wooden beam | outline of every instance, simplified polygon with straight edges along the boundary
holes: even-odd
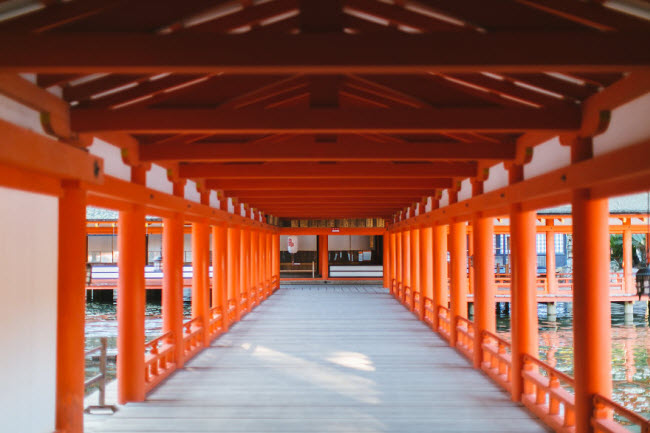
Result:
[[[292,199],[297,200],[317,196],[323,198],[365,198],[369,199],[376,198],[403,198],[411,201],[416,201],[426,195],[431,193],[431,189],[397,190],[320,190],[316,192],[306,190],[297,190],[291,189],[281,190],[277,190],[260,192],[248,190],[232,190],[224,191],[228,196],[237,197],[245,201],[253,201],[257,199]]]
[[[410,163],[353,162],[337,163],[290,163],[236,164],[210,163],[200,163],[180,164],[179,169],[179,177],[184,178],[241,179],[329,179],[402,178],[416,178],[474,177],[477,173],[477,165],[473,162],[432,162]]]
[[[584,71],[616,72],[646,69],[650,66],[650,52],[636,47],[650,36],[647,32],[624,33],[576,32],[495,32],[484,34],[469,32],[453,32],[431,35],[364,34],[238,35],[192,34],[181,33],[168,35],[83,33],[3,34],[3,54],[0,58],[0,72],[77,73],[161,73],[165,72],[208,73],[226,72],[231,73],[384,73],[403,74],[408,73],[488,71],[495,72]]]
[[[358,136],[339,136],[338,141],[317,144],[312,137],[301,136],[286,139],[271,146],[264,142],[252,142],[246,143],[234,142],[202,142],[183,145],[171,143],[144,144],[140,146],[140,157],[142,161],[177,161],[250,162],[254,161],[297,162],[322,161],[411,161],[420,160],[429,161],[455,159],[460,160],[494,159],[499,160],[510,160],[515,158],[515,142],[498,143],[481,141],[470,142],[432,141],[389,143],[372,141]]]
[[[208,180],[204,183],[208,189],[220,189],[226,191],[232,190],[267,191],[278,189],[311,190],[315,191],[336,189],[345,190],[397,190],[428,189],[433,193],[436,188],[450,188],[453,184],[452,179],[393,179],[369,178],[367,179],[344,179],[326,180],[322,179],[306,180],[279,179],[269,180]]]
[[[103,110],[99,109],[77,109],[71,111],[71,128],[78,132],[115,131],[125,131],[137,133],[193,133],[212,132],[216,134],[276,134],[281,133],[314,134],[378,133],[391,134],[408,134],[462,131],[493,132],[550,131],[576,131],[581,125],[581,110],[577,106],[548,109],[520,108],[460,108],[434,109],[279,109],[274,110],[144,109]]]

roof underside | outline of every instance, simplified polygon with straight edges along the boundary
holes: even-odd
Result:
[[[443,189],[456,187],[460,180],[477,177],[487,166],[516,159],[516,140],[526,133],[556,134],[581,128],[581,103],[647,61],[648,20],[613,9],[616,3],[569,0],[235,0],[223,1],[209,0],[74,0],[67,2],[0,1],[0,30],[10,51],[0,66],[13,65],[21,72],[35,72],[41,88],[62,88],[62,97],[70,104],[72,129],[81,133],[119,132],[131,134],[140,144],[139,160],[160,164],[183,178],[191,179],[275,216],[308,218],[347,217],[386,217]]]

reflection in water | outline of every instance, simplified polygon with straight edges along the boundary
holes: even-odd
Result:
[[[613,304],[611,309],[612,321],[612,360],[613,400],[638,413],[650,416],[650,330],[645,301],[634,303],[634,319],[632,323],[625,324],[623,305]],[[573,376],[573,352],[572,309],[570,303],[557,303],[557,322],[547,321],[546,304],[538,305],[540,358],[564,373]],[[509,341],[510,319],[507,314],[501,313],[497,319],[498,333],[506,335]]]

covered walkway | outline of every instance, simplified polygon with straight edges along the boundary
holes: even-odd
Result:
[[[86,432],[332,432],[451,432],[544,432],[545,428],[480,371],[473,369],[469,362],[392,298],[386,289],[369,286],[289,286],[279,291],[219,338],[151,393],[143,403],[129,403],[112,417],[86,416]]]

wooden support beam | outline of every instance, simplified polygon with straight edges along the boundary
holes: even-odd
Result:
[[[423,196],[431,193],[431,189],[397,190],[361,190],[318,190],[317,196],[321,198],[364,198],[368,199],[379,198],[405,198],[412,202],[418,200]],[[307,190],[282,189],[278,190],[259,192],[248,190],[231,190],[225,191],[227,195],[249,201],[257,199],[297,199],[314,197],[314,192]]]
[[[312,190],[350,189],[357,190],[361,189],[370,190],[430,189],[432,191],[437,188],[450,188],[452,185],[452,179],[394,179],[369,178],[365,179],[345,179],[325,180],[321,179],[309,180],[302,180],[298,181],[289,179],[267,180],[210,180],[206,181],[206,187],[210,189],[236,190],[268,191],[279,189]]]
[[[382,34],[351,35],[340,34],[264,35],[231,35],[193,34],[180,32],[172,35],[79,33],[17,34],[3,34],[3,46],[7,47],[0,59],[0,71],[50,73],[161,73],[165,72],[292,73],[411,73],[480,71],[503,72],[535,72],[547,70],[562,72],[583,71],[617,72],[647,69],[650,62],[649,50],[629,48],[638,47],[639,41],[648,39],[648,32],[626,33],[571,32],[510,32],[496,33],[450,32],[442,35]]]
[[[310,134],[383,133],[387,134],[432,133],[462,131],[489,132],[553,131],[557,132],[578,130],[581,122],[581,112],[578,106],[548,109],[518,108],[457,108],[435,109],[305,109],[248,110],[196,109],[126,109],[109,111],[100,109],[76,109],[71,112],[71,128],[77,132],[124,131],[143,133],[194,133],[211,132],[215,134],[271,134],[275,133]]]
[[[200,142],[182,146],[177,143],[140,144],[140,161],[202,161],[225,162],[280,161],[306,162],[313,161],[401,161],[452,159],[469,160],[483,159],[510,160],[515,158],[515,144],[506,142],[500,143],[478,141],[474,142],[430,141],[391,143],[372,141],[359,136],[340,136],[336,142],[331,142],[317,146],[313,138],[308,136],[291,137],[272,146],[262,142],[241,143],[237,142]]]
[[[477,173],[476,162],[427,162],[402,164],[374,162],[368,163],[353,162],[335,163],[304,163],[300,164],[285,163],[241,164],[201,163],[180,164],[178,174],[180,178],[246,179],[341,179],[390,178],[403,179],[459,177],[474,177]]]

